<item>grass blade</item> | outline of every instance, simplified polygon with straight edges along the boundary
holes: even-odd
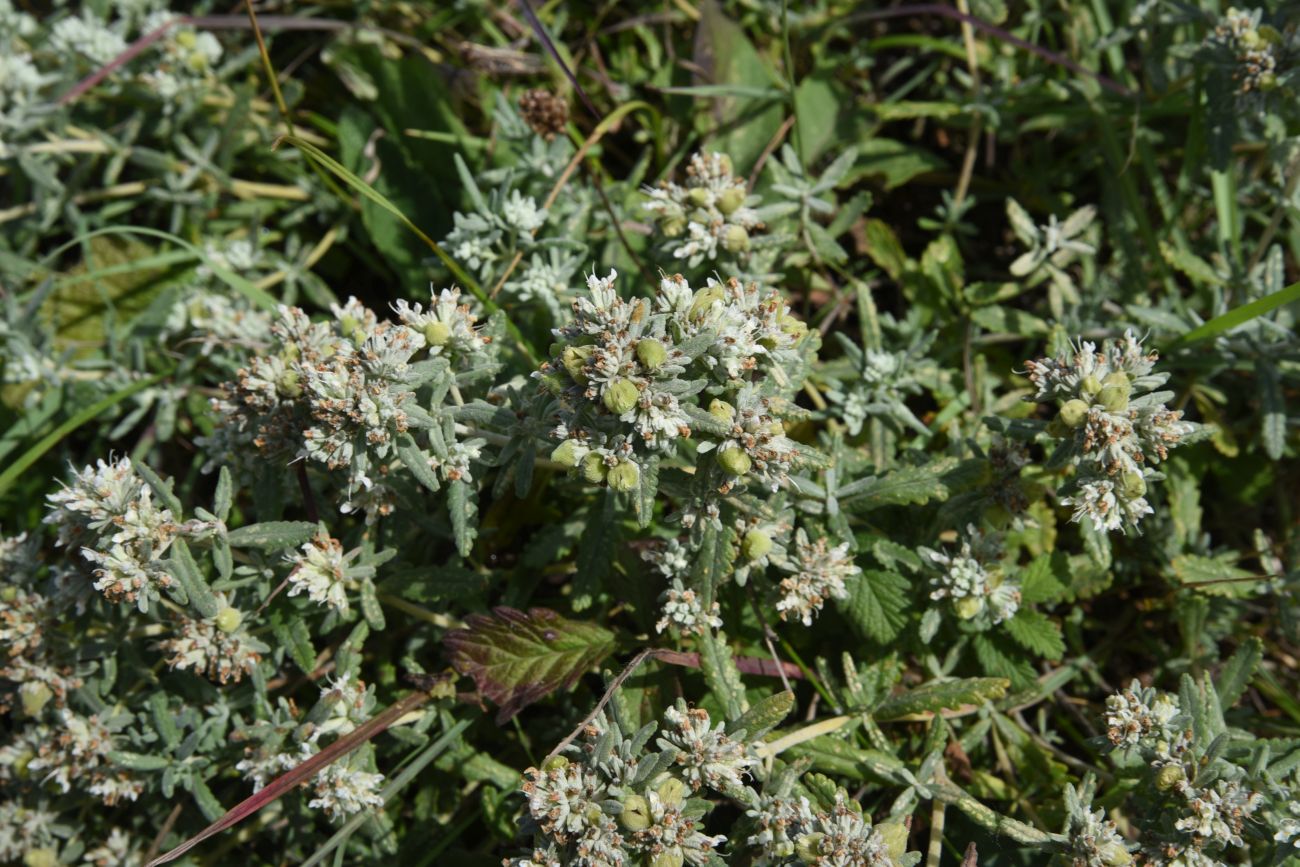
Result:
[[[1237,307],[1205,323],[1184,335],[1172,344],[1171,348],[1181,348],[1200,341],[1218,336],[1255,318],[1266,314],[1283,305],[1300,301],[1300,281],[1268,295]]]

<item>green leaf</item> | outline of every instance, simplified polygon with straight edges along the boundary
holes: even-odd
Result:
[[[705,530],[692,568],[690,586],[699,594],[703,605],[707,608],[716,601],[718,588],[724,579],[731,573],[737,554],[737,547],[735,543],[735,531],[728,525],[719,530],[709,525]]]
[[[890,505],[921,505],[933,500],[946,501],[949,491],[942,477],[959,463],[956,458],[942,458],[923,466],[903,466],[881,476],[871,476],[849,484],[837,494],[841,506],[849,511],[863,512]]]
[[[1052,558],[1050,554],[1043,554],[1034,560],[1020,572],[1021,594],[1021,602],[1026,605],[1057,601],[1067,590],[1056,578],[1052,570]]]
[[[850,174],[853,179],[870,176],[882,177],[885,190],[892,190],[923,174],[946,171],[949,165],[940,157],[926,150],[889,138],[874,137],[858,145],[859,157],[855,170]]]
[[[1280,461],[1284,455],[1286,443],[1287,409],[1278,370],[1269,360],[1260,358],[1256,364],[1256,368],[1261,408],[1261,441],[1266,455],[1273,461]]]
[[[1033,685],[1035,677],[1034,669],[1026,660],[1003,642],[986,634],[976,634],[972,642],[978,662],[985,672],[991,675],[1009,679],[1013,689],[1026,689]]]
[[[1230,553],[1214,557],[1192,554],[1179,555],[1171,561],[1170,568],[1179,581],[1197,592],[1209,595],[1234,597],[1249,593],[1253,587],[1257,576],[1234,565],[1235,554]]]
[[[1011,637],[1019,644],[1031,652],[1053,661],[1059,660],[1063,654],[1065,649],[1059,625],[1037,610],[1028,608],[1021,608],[1014,617],[1004,622],[1003,626]]]
[[[1197,283],[1219,286],[1223,284],[1224,280],[1210,264],[1189,250],[1176,247],[1168,242],[1161,242],[1160,251],[1166,263],[1192,280]]]
[[[1229,708],[1236,704],[1244,693],[1262,660],[1263,652],[1263,644],[1259,638],[1251,637],[1242,643],[1234,654],[1223,666],[1219,672],[1215,685],[1222,707]]]
[[[729,735],[742,731],[746,734],[746,740],[753,741],[760,739],[784,720],[794,708],[795,697],[793,692],[784,691],[759,700],[745,712],[729,724]]]
[[[1199,341],[1216,337],[1242,325],[1283,305],[1300,301],[1300,281],[1261,298],[1242,305],[1207,322],[1179,338],[1170,348],[1183,348]]]
[[[271,615],[270,622],[272,632],[278,641],[301,671],[308,675],[312,674],[315,668],[316,653],[311,640],[311,630],[300,616],[286,623],[280,615]]]
[[[657,457],[651,457],[641,463],[638,487],[632,494],[638,525],[642,528],[648,527],[653,519],[655,498],[658,489],[659,469],[659,461]]]
[[[878,720],[892,720],[919,714],[936,713],[943,710],[957,710],[970,705],[981,705],[988,701],[1001,699],[1006,693],[1011,681],[1003,677],[978,677],[936,682],[932,681],[914,689],[887,698],[874,709],[873,716]]]
[[[186,542],[182,539],[177,539],[170,548],[171,555],[163,564],[169,574],[177,580],[184,591],[189,603],[204,617],[210,618],[216,616],[220,609],[217,601],[206,579],[200,571]]]
[[[477,491],[461,478],[448,482],[447,493],[447,505],[457,549],[462,557],[469,557],[472,551],[475,538],[477,534]]]
[[[614,559],[611,554],[616,548],[618,528],[614,515],[614,492],[607,490],[602,493],[597,505],[587,512],[587,524],[583,531],[578,546],[571,604],[575,612],[586,610],[594,603],[613,567]]]
[[[448,632],[442,639],[451,656],[451,663],[459,673],[473,678],[480,692],[499,706],[497,721],[502,724],[524,707],[555,691],[569,687],[583,674],[607,658],[615,649],[615,634],[593,623],[568,620],[550,609],[534,608],[526,612],[499,606],[489,615],[469,615],[464,628]]]
[[[403,467],[409,470],[412,476],[426,488],[433,492],[438,492],[442,486],[436,473],[430,468],[427,455],[419,448],[411,437],[407,435],[399,439],[397,448],[398,454],[401,459]]]
[[[293,521],[272,521],[248,525],[229,532],[227,539],[232,548],[254,548],[273,551],[296,547],[312,537],[317,531],[317,525],[309,522]]]
[[[152,771],[161,770],[171,764],[171,760],[163,756],[146,754],[124,751],[113,750],[108,753],[109,760],[117,766],[131,770],[140,771]]]
[[[710,84],[716,87],[732,87],[731,95],[714,95],[711,115],[717,125],[716,149],[729,154],[738,172],[747,172],[780,128],[785,113],[780,100],[761,96],[743,96],[735,94],[734,87],[766,91],[780,82],[769,65],[753,46],[740,26],[728,18],[719,3],[709,2],[702,5],[696,41],[699,48],[697,62],[710,73]]]
[[[728,720],[736,720],[743,716],[748,707],[740,675],[724,633],[720,631],[707,632],[699,638],[698,645],[702,672],[709,689],[722,703]]]
[[[893,640],[907,623],[906,613],[911,586],[909,580],[895,572],[878,570],[866,570],[852,581],[849,599],[840,603],[841,610],[845,612],[853,624],[868,638],[882,644]]]
[[[888,223],[876,218],[870,218],[865,221],[866,252],[873,262],[895,280],[900,280],[912,264],[903,249],[898,237]]]
[[[140,461],[132,459],[131,464],[136,473],[141,476],[162,502],[164,506],[170,510],[177,521],[182,520],[183,507],[181,502],[173,490],[173,485],[170,480],[165,481],[159,476],[147,465]]]

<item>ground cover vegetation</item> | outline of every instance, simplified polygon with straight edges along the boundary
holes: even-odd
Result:
[[[784,865],[1263,865],[1300,861],[1300,553],[1296,398],[1300,383],[1300,33],[1294,6],[1223,8],[1210,0],[961,0],[948,4],[675,0],[659,3],[167,3],[162,0],[0,1],[0,864],[61,865],[231,864]]]

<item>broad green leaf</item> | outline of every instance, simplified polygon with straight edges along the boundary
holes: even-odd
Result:
[[[317,531],[317,525],[309,522],[295,521],[270,521],[245,526],[229,532],[226,538],[232,548],[254,548],[273,551],[296,547],[311,538]]]
[[[1055,601],[1064,594],[1066,589],[1056,578],[1052,570],[1052,558],[1050,554],[1043,554],[1036,558],[1020,572],[1021,602],[1027,605]]]
[[[1214,557],[1194,554],[1185,554],[1174,558],[1169,567],[1180,582],[1199,593],[1218,596],[1240,596],[1250,592],[1254,584],[1255,574],[1234,565],[1235,555],[1229,554]]]
[[[614,633],[593,623],[569,620],[548,609],[535,607],[526,612],[499,606],[489,615],[469,615],[464,628],[448,632],[443,639],[457,672],[473,678],[481,694],[499,706],[498,723],[506,721],[524,707],[555,691],[569,687],[583,674],[607,658],[615,648]]]
[[[1037,610],[1029,608],[1021,608],[1016,615],[1002,624],[1010,636],[1019,644],[1031,652],[1053,661],[1059,660],[1063,654],[1065,649],[1059,625]]]
[[[890,505],[921,505],[933,500],[947,500],[948,489],[942,477],[957,465],[957,458],[942,458],[923,466],[901,466],[881,476],[871,476],[845,486],[838,495],[841,507],[851,512],[863,512]]]
[[[985,702],[1002,698],[1010,684],[1008,679],[1001,677],[979,677],[926,683],[921,686],[887,698],[873,710],[872,715],[879,720],[892,720],[917,714],[934,713],[944,710],[957,710],[970,705],[981,705]]]
[[[707,632],[699,638],[698,645],[702,672],[709,688],[724,706],[728,720],[737,720],[749,709],[742,682],[724,632]]]
[[[1034,669],[1029,662],[1002,641],[985,633],[974,635],[972,642],[978,662],[985,672],[991,675],[1009,679],[1013,689],[1026,689],[1033,685],[1035,677]]]
[[[1223,666],[1219,672],[1215,685],[1222,707],[1229,708],[1236,704],[1244,693],[1256,671],[1263,657],[1263,643],[1259,638],[1251,637],[1244,641],[1233,655]]]
[[[456,479],[449,482],[447,488],[447,505],[457,549],[462,557],[469,557],[473,549],[474,541],[477,535],[477,491],[462,479]]]
[[[760,739],[784,720],[794,708],[795,697],[793,692],[783,691],[758,701],[739,717],[733,720],[729,725],[730,733],[745,732],[747,740],[752,741]]]
[[[696,40],[698,64],[709,72],[711,80],[705,83],[717,87],[740,87],[767,91],[780,82],[771,68],[750,42],[741,26],[728,18],[720,3],[709,2],[702,4]],[[743,174],[749,170],[780,128],[784,115],[782,102],[772,98],[736,95],[733,90],[731,95],[713,97],[712,115],[717,127],[717,149],[730,155],[737,170]]]
[[[906,614],[911,586],[906,578],[894,572],[878,570],[866,570],[851,581],[849,599],[840,602],[839,607],[856,627],[868,638],[882,644],[893,640],[908,621]]]

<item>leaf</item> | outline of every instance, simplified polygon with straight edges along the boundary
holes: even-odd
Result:
[[[985,672],[994,676],[1009,678],[1014,689],[1025,689],[1033,685],[1035,678],[1034,670],[1024,658],[1017,655],[1012,655],[1011,649],[1006,647],[1004,643],[986,634],[978,634],[973,637],[973,645],[977,659]]]
[[[903,576],[891,571],[869,570],[863,572],[853,580],[848,599],[840,603],[840,608],[845,612],[856,627],[868,638],[882,644],[893,640],[906,624],[910,582]]]
[[[1028,608],[1021,608],[1014,617],[1003,624],[1009,635],[1024,648],[1042,657],[1055,661],[1060,659],[1065,649],[1059,625],[1037,610]]]
[[[734,530],[727,525],[720,529],[709,526],[704,531],[691,573],[690,587],[700,594],[701,600],[706,609],[716,601],[718,588],[724,579],[730,574],[737,555]]]
[[[181,502],[174,492],[173,483],[169,480],[165,481],[147,465],[140,461],[132,459],[131,464],[136,473],[141,476],[162,502],[164,506],[170,510],[176,520],[182,520],[183,507]]]
[[[171,760],[163,756],[113,750],[108,753],[108,758],[113,764],[129,770],[142,771],[152,771],[161,770],[171,764]]]
[[[587,513],[587,521],[578,546],[571,604],[575,612],[581,612],[593,604],[613,566],[614,558],[610,555],[616,548],[618,529],[614,516],[614,493],[606,489],[599,500],[599,507],[590,509]]]
[[[458,672],[473,678],[480,693],[499,706],[496,722],[503,723],[526,706],[558,690],[570,687],[578,678],[608,657],[615,649],[615,634],[593,623],[569,620],[549,609],[533,608],[526,612],[506,607],[497,607],[488,615],[469,615],[464,628],[448,632],[442,640],[451,655],[451,663]]]
[[[436,473],[430,468],[427,455],[416,444],[409,435],[401,438],[398,443],[397,450],[402,462],[403,467],[409,470],[414,478],[430,491],[438,492],[442,486]]]
[[[1283,305],[1300,301],[1300,281],[1282,289],[1233,309],[1207,322],[1179,338],[1170,348],[1183,348],[1193,343],[1218,336],[1238,327]]]
[[[756,50],[739,25],[728,18],[718,2],[708,2],[701,5],[699,23],[695,39],[695,60],[698,65],[709,72],[709,80],[701,84],[740,86],[748,88],[768,89],[779,81],[765,60]],[[717,150],[729,154],[738,172],[747,173],[780,128],[785,111],[778,99],[733,95],[715,97],[712,106],[718,132]]]
[[[656,456],[642,461],[638,487],[632,494],[638,525],[642,528],[648,527],[653,519],[655,498],[658,489],[659,469],[659,461]]]
[[[887,191],[903,185],[919,175],[944,171],[948,168],[946,161],[929,151],[889,138],[872,137],[858,146],[859,158],[856,166],[851,175],[854,179],[871,176],[880,176]]]
[[[1263,644],[1259,638],[1251,637],[1241,644],[1233,655],[1223,666],[1219,672],[1215,684],[1222,708],[1229,708],[1236,704],[1244,693],[1262,660]]]
[[[755,741],[761,738],[783,721],[793,709],[795,702],[794,692],[784,691],[758,701],[748,710],[729,724],[729,732],[733,737],[739,732],[744,731],[747,741]]]
[[[743,716],[748,707],[741,678],[724,633],[709,631],[699,638],[698,645],[702,672],[709,688],[723,705],[728,720],[735,720]]]
[[[865,222],[866,252],[873,262],[895,280],[901,280],[911,263],[903,249],[898,237],[888,223],[876,218],[869,218]]]
[[[177,539],[170,548],[171,556],[163,564],[169,574],[179,582],[188,600],[198,613],[207,618],[215,617],[220,609],[217,601],[193,557],[186,542],[182,539]]]
[[[1238,596],[1251,591],[1255,576],[1250,572],[1236,567],[1231,561],[1235,555],[1230,553],[1217,557],[1189,554],[1179,555],[1171,561],[1170,568],[1179,581],[1200,593],[1219,596]]]
[[[469,557],[472,551],[475,538],[477,534],[477,493],[464,479],[457,479],[448,483],[447,492],[447,505],[457,549],[462,557]]]
[[[291,658],[301,671],[309,675],[313,673],[315,667],[316,653],[311,641],[311,631],[301,617],[297,617],[287,624],[280,616],[271,616],[270,621],[272,631],[280,645],[285,648]]]
[[[309,522],[295,521],[270,521],[245,526],[229,532],[227,539],[232,548],[254,548],[273,551],[295,547],[313,536],[317,530],[317,525]]]
[[[1261,409],[1261,439],[1266,455],[1273,461],[1280,461],[1285,453],[1286,439],[1287,412],[1280,379],[1277,368],[1266,359],[1259,359],[1256,367]]]
[[[863,512],[890,505],[922,505],[933,499],[942,501],[947,499],[948,489],[941,477],[957,465],[957,458],[943,458],[922,466],[908,466],[900,467],[882,476],[871,476],[846,486],[837,493],[841,506],[849,511]]]
[[[1219,286],[1223,284],[1224,280],[1211,265],[1188,249],[1180,249],[1166,242],[1161,242],[1160,251],[1166,263],[1192,280],[1197,283]]]
[[[1056,601],[1065,593],[1066,589],[1056,578],[1052,570],[1052,558],[1050,554],[1043,554],[1034,560],[1020,572],[1021,594],[1021,602],[1026,605]]]
[[[873,716],[878,720],[892,720],[919,714],[936,713],[943,710],[957,710],[969,705],[981,705],[988,701],[1001,699],[1006,693],[1011,681],[1003,677],[978,677],[926,683],[919,687],[887,698],[874,709]]]

